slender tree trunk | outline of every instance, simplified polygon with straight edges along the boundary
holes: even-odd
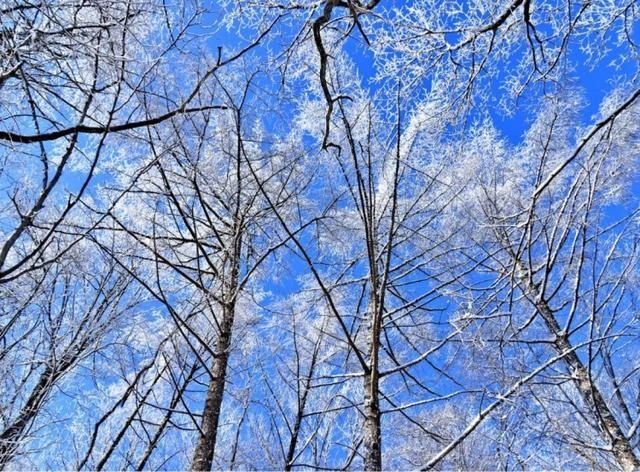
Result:
[[[210,382],[204,407],[201,428],[202,432],[198,441],[193,457],[191,469],[195,471],[210,471],[212,465],[215,449],[219,419],[223,398],[225,383],[234,314],[234,306],[231,304],[224,307],[222,329],[216,345],[216,356],[213,361],[211,371],[212,377]]]
[[[48,385],[52,384],[51,374],[48,369],[40,378],[37,384],[19,415],[17,419],[0,434],[0,470],[3,470],[12,461],[26,430],[32,419],[36,416],[43,400],[49,391]]]
[[[379,315],[379,301],[377,297],[378,281],[376,272],[372,270],[373,274],[372,286],[373,290],[370,306],[370,311],[368,331],[369,371],[364,374],[364,427],[363,436],[364,458],[364,471],[380,471],[382,467],[381,444],[381,427],[379,403],[379,375],[378,368],[380,320]]]
[[[236,189],[234,207],[234,212],[232,217],[233,237],[229,262],[230,266],[230,272],[227,281],[223,286],[223,318],[220,328],[220,333],[217,343],[211,373],[212,377],[209,386],[203,412],[200,438],[194,452],[191,469],[195,471],[210,471],[212,464],[215,450],[219,420],[226,381],[226,375],[238,290],[243,238],[244,218],[241,211],[243,182],[241,164],[243,155],[242,140],[242,132],[240,110],[236,108],[236,137],[237,141],[236,160]]]
[[[580,393],[583,400],[591,409],[597,418],[603,433],[611,438],[612,452],[622,469],[628,471],[640,469],[640,462],[634,452],[629,440],[624,433],[610,408],[595,383],[591,381],[587,367],[581,361],[571,344],[566,333],[562,333],[552,311],[546,302],[540,300],[536,305],[547,325],[555,336],[554,346],[559,353],[571,351],[565,358],[575,384]]]
[[[285,460],[284,470],[288,472],[292,470],[294,458],[306,407],[307,399],[312,387],[312,380],[316,366],[322,342],[322,335],[320,335],[316,341],[311,359],[309,370],[303,385],[303,390],[298,402],[298,408]],[[322,333],[326,326],[323,324]]]
[[[58,378],[62,376],[73,363],[76,358],[70,355],[64,355],[59,363],[54,368],[54,360],[50,357],[46,368],[40,376],[37,383],[15,421],[0,433],[0,471],[4,469],[13,459],[18,448],[31,422],[39,412],[42,405]]]
[[[381,445],[380,414],[378,395],[378,376],[376,371],[364,376],[364,416],[365,414],[363,443],[364,449],[364,470],[369,471],[378,471],[382,469]]]
[[[622,469],[626,471],[640,470],[640,461],[635,454],[631,444],[595,383],[591,381],[588,370],[575,351],[568,338],[567,333],[563,332],[551,308],[541,295],[538,288],[525,277],[520,280],[525,284],[529,297],[533,300],[537,309],[554,338],[553,346],[558,353],[569,352],[564,358],[569,367],[575,385],[584,401],[589,407],[598,420],[601,429],[611,442],[612,452]],[[516,261],[520,269],[523,270],[522,263]]]
[[[284,471],[288,472],[292,470],[292,464],[296,449],[301,426],[304,409],[304,405],[306,401],[308,389],[305,385],[305,390],[302,398],[301,407],[296,417],[285,460]]]
[[[196,362],[191,368],[188,374],[179,389],[175,393],[170,403],[164,418],[156,431],[139,463],[135,470],[139,471],[144,470],[145,466],[163,435],[174,413],[188,386],[191,382],[198,369],[198,365]]]

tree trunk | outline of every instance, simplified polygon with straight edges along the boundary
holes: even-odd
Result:
[[[378,283],[377,271],[372,270],[372,285],[373,289],[370,300],[368,334],[369,369],[364,376],[364,427],[363,436],[364,458],[364,471],[380,471],[382,467],[381,446],[381,427],[379,403],[379,354],[380,322],[379,299],[377,295]]]
[[[29,397],[15,421],[0,433],[0,472],[12,461],[29,425],[39,412],[42,405],[57,380],[63,375],[76,359],[73,355],[65,354],[57,365],[54,366],[55,362],[52,357],[48,360],[46,368],[40,376],[36,385],[31,392]]]
[[[163,419],[150,442],[136,469],[138,471],[144,470],[148,460],[158,444],[171,420],[173,415],[187,388],[193,379],[198,369],[199,364],[195,362],[179,389],[175,393],[170,403],[166,413]]]
[[[583,400],[589,407],[598,420],[601,430],[611,440],[612,453],[623,470],[631,471],[640,469],[640,461],[635,454],[631,444],[595,383],[591,381],[587,367],[581,361],[570,342],[567,335],[562,330],[556,319],[552,309],[539,292],[538,288],[525,277],[520,280],[526,285],[527,295],[531,298],[549,330],[555,339],[553,343],[554,347],[559,354],[567,352],[568,354],[564,357],[568,365],[573,380]],[[517,261],[518,267],[522,269],[521,264]]]
[[[296,448],[300,430],[302,418],[302,414],[299,412],[296,417],[295,421],[294,426],[290,440],[289,445],[285,459],[284,471],[288,472],[292,470],[292,464],[295,453]],[[306,391],[305,396],[306,398]]]
[[[224,391],[226,375],[234,313],[234,305],[228,305],[224,307],[222,329],[216,345],[216,353],[211,370],[212,377],[210,382],[204,407],[201,427],[202,431],[193,455],[191,470],[196,471],[210,471],[214,456],[218,426]]]
[[[378,375],[376,371],[373,371],[364,377],[364,435],[363,439],[364,453],[364,470],[369,471],[379,471],[382,469],[381,446],[380,414],[378,396]]]
[[[311,385],[311,380],[313,373],[313,364],[312,367],[305,383],[303,393],[296,416],[293,429],[290,440],[289,445],[285,459],[284,471],[287,472],[292,470],[293,462],[301,427],[304,412],[306,405],[307,398]]]

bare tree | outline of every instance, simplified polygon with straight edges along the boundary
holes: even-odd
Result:
[[[0,436],[0,463],[3,469],[26,444],[37,417],[41,415],[47,403],[59,387],[64,376],[68,376],[77,365],[86,359],[97,354],[108,343],[115,325],[124,316],[129,314],[138,302],[136,294],[130,290],[131,278],[111,263],[100,267],[101,271],[88,272],[86,262],[101,263],[89,255],[75,252],[75,259],[63,260],[54,267],[37,273],[26,299],[21,298],[21,290],[5,287],[6,301],[5,309],[15,308],[15,303],[20,304],[11,321],[3,326],[2,333],[3,348],[1,354],[4,383],[2,403],[2,432]]]
[[[478,207],[465,209],[480,229],[475,238],[484,254],[492,254],[482,267],[491,277],[468,282],[473,309],[470,318],[484,325],[492,319],[493,328],[484,327],[482,335],[494,338],[507,360],[519,352],[518,371],[553,353],[560,362],[532,371],[546,381],[526,375],[527,382],[557,386],[557,395],[531,387],[532,401],[548,412],[547,420],[564,441],[594,465],[632,470],[639,467],[633,437],[635,422],[627,403],[637,395],[632,365],[623,383],[613,367],[626,349],[634,349],[637,328],[633,311],[635,292],[633,269],[638,256],[635,223],[637,208],[627,205],[613,218],[604,209],[624,194],[624,173],[634,161],[628,150],[637,137],[634,125],[635,108],[622,110],[615,102],[603,110],[608,125],[596,124],[576,146],[568,136],[573,117],[566,100],[555,99],[543,109],[522,147],[511,152],[489,128],[478,139],[493,149],[486,158],[471,157],[470,168],[485,169],[487,157],[492,173],[482,170],[472,177],[467,202]],[[566,417],[554,402],[561,402],[574,412]],[[428,463],[432,466],[446,456],[440,455]],[[465,254],[472,261],[477,260],[477,252]],[[490,409],[496,408],[506,400],[504,395]],[[584,427],[593,429],[595,435],[585,435]]]
[[[638,58],[638,5],[630,0],[538,0],[386,2],[353,0],[182,0],[172,3],[154,0],[6,0],[0,8],[0,459],[2,469],[368,469],[639,469],[640,463],[638,296]]]

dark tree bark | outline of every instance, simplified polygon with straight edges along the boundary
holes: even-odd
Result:
[[[364,376],[364,437],[363,441],[364,451],[364,470],[369,471],[378,471],[382,469],[381,445],[380,415],[379,402],[378,376],[376,371]]]
[[[223,399],[230,345],[234,314],[234,305],[224,306],[223,320],[221,326],[222,330],[216,345],[216,356],[213,360],[211,371],[212,377],[208,389],[204,408],[200,436],[193,457],[191,469],[195,471],[207,471],[211,470],[215,449],[220,413]]]

